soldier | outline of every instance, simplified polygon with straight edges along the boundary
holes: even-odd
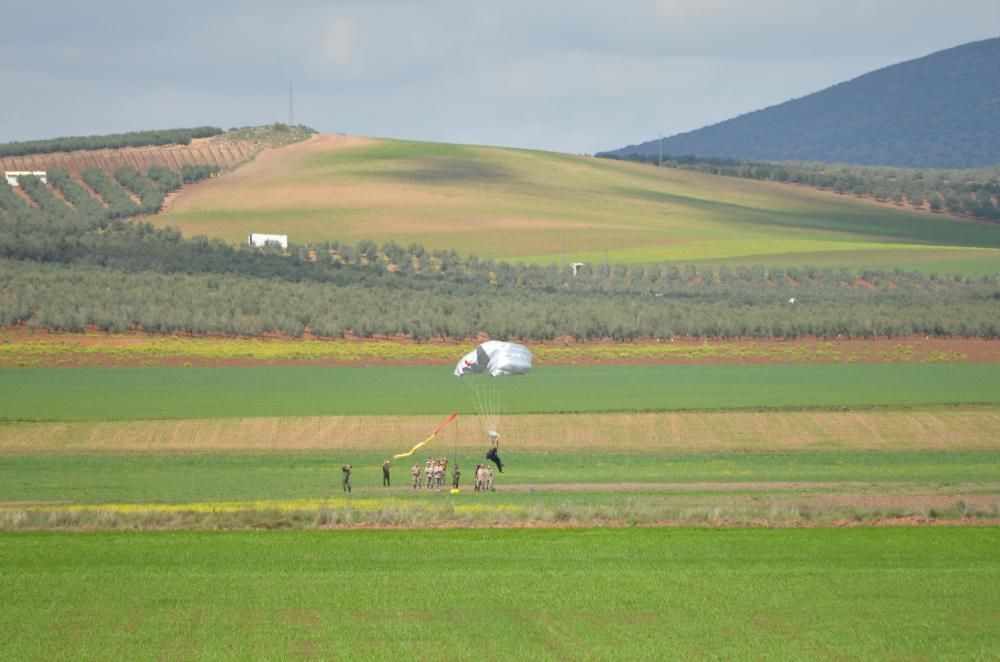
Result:
[[[474,491],[477,492],[481,491],[482,483],[482,478],[483,464],[477,464],[474,476],[475,477],[474,484]]]
[[[458,489],[459,487],[460,477],[461,473],[458,464],[456,463],[453,468],[452,481],[452,489]]]
[[[383,475],[383,486],[390,486],[390,468],[391,464],[390,460],[386,459],[383,463],[382,467]]]
[[[443,474],[444,472],[442,464],[439,462],[434,463],[434,485],[435,489],[440,489],[442,485],[443,481]]]
[[[352,468],[350,464],[345,464],[342,468],[343,476],[342,481],[343,491],[350,493],[351,491],[351,474]]]
[[[428,490],[432,488],[434,479],[434,462],[432,458],[428,457],[425,465],[426,487]]]
[[[485,487],[486,491],[493,491],[493,487],[494,473],[492,468],[486,466],[485,470],[486,474],[485,481]]]
[[[419,463],[415,463],[411,469],[412,482],[412,486],[414,490],[419,489],[420,484],[421,472],[421,468]]]

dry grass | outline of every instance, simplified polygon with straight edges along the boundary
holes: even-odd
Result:
[[[526,451],[561,451],[571,449],[598,452],[699,452],[825,450],[936,450],[969,451],[997,449],[1000,408],[993,406],[964,406],[910,410],[644,413],[525,415],[504,417],[503,424],[510,447]],[[438,416],[325,416],[99,422],[0,423],[0,454],[105,453],[270,452],[350,449],[371,452],[399,452],[422,440],[441,423]],[[458,426],[444,431],[439,440],[450,448],[478,450],[483,442],[479,422],[475,417],[460,417]]]
[[[776,527],[926,525],[931,524],[989,526],[1000,525],[1000,499],[994,496],[956,497],[921,495],[884,499],[846,495],[773,497],[760,498],[631,496],[598,505],[569,499],[556,503],[527,502],[517,505],[456,505],[450,502],[341,503],[287,504],[249,504],[207,508],[194,504],[163,505],[107,504],[83,507],[33,506],[0,509],[0,531],[64,530],[77,531],[138,530],[220,530],[350,528],[490,528],[572,526],[761,526]]]

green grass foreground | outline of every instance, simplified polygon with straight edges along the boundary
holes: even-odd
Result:
[[[403,659],[421,655],[437,659],[985,659],[1000,656],[999,528],[796,529],[599,529],[384,531],[101,533],[89,534],[1,534],[0,619],[8,659],[138,659],[221,658],[262,659]]]
[[[472,390],[451,374],[451,367],[347,367],[147,368],[17,368],[0,371],[0,417],[4,420],[114,420],[272,416],[415,414],[474,413]],[[774,408],[827,408],[1000,402],[1000,364],[826,364],[818,365],[700,365],[540,366],[527,376],[492,379],[504,413],[656,411]]]

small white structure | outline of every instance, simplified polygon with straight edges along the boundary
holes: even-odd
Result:
[[[576,277],[578,273],[579,268],[585,266],[585,263],[579,262],[571,262],[570,265],[573,271],[573,276]]]
[[[26,176],[28,175],[37,177],[42,183],[47,184],[47,171],[5,171],[5,177],[7,184],[13,187],[19,186],[18,179],[19,176]]]
[[[253,233],[248,236],[248,244],[252,247],[264,247],[270,245],[280,245],[283,249],[287,249],[288,245],[288,235],[267,234]]]

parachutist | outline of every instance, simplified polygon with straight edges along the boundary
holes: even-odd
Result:
[[[495,445],[490,448],[486,454],[486,458],[490,460],[495,463],[498,469],[502,474],[503,470],[503,465],[497,451],[497,447]]]

